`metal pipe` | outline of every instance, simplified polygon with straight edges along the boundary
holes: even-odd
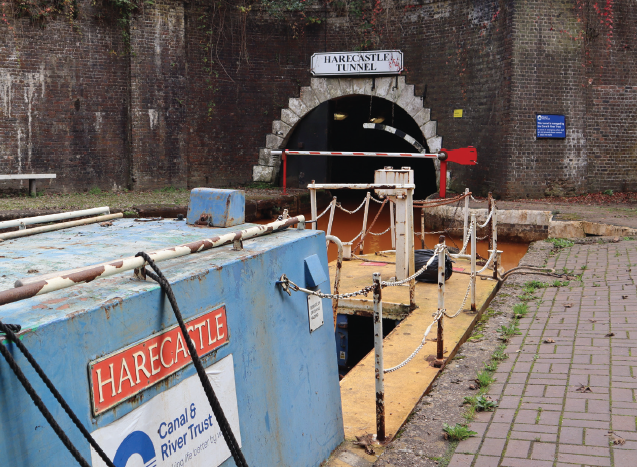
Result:
[[[340,276],[342,267],[343,259],[343,245],[341,241],[337,236],[327,235],[326,238],[327,241],[336,244],[338,251],[338,257],[336,265],[335,279],[333,292],[336,296],[338,294],[340,283]],[[334,329],[336,329],[336,324],[338,308],[338,298],[334,298],[332,301],[334,324]]]
[[[86,225],[98,222],[100,222],[123,217],[123,213],[118,213],[90,218],[67,222],[32,228],[33,229],[23,229],[16,231],[4,233],[0,234],[0,240],[5,240],[27,236],[34,235],[40,233],[64,229],[82,225]]]
[[[353,189],[358,190],[381,189],[389,189],[404,190],[415,189],[415,184],[345,184],[318,184],[312,183],[307,186],[308,189]]]
[[[476,302],[476,247],[476,235],[477,229],[476,214],[472,212],[471,217],[472,228],[471,235],[471,275],[470,279],[471,295],[471,309],[473,312],[477,311]]]
[[[367,225],[369,208],[371,193],[367,192],[365,203],[364,216],[360,242],[360,254],[363,255],[364,253],[364,244],[365,234],[367,229]]]
[[[394,202],[390,199],[390,228],[391,240],[392,248],[395,252],[396,244],[396,232],[395,223],[394,206]]]
[[[282,155],[283,169],[283,178],[282,182],[283,188],[283,195],[287,195],[287,152],[283,151]],[[277,153],[281,154],[281,151]]]
[[[377,441],[385,441],[385,431],[384,374],[383,351],[383,336],[382,313],[382,302],[381,273],[373,273],[374,290],[373,295],[374,317],[374,338],[375,360],[375,381],[376,403],[376,417]]]
[[[354,156],[377,157],[404,157],[431,159],[440,159],[440,155],[436,154],[410,153],[388,153],[366,152],[343,152],[321,151],[292,151],[288,150],[284,151],[289,155],[318,156]],[[283,151],[271,151],[271,155],[281,155]]]
[[[78,217],[82,217],[100,214],[109,214],[110,210],[108,206],[76,211],[72,211],[40,216],[4,221],[0,222],[0,229],[4,229],[14,227],[18,227],[35,224],[69,219]]]
[[[423,206],[421,209],[421,248],[425,250],[425,209]]]
[[[331,235],[331,233],[333,222],[335,211],[336,205],[336,201],[337,197],[333,197],[333,199],[331,203],[330,216],[329,215],[328,225],[326,233],[326,237]]]
[[[463,245],[465,245],[467,236],[468,234],[468,229],[469,207],[469,190],[467,187],[464,192],[465,196],[464,217],[463,222],[464,220],[463,229]],[[465,252],[463,250],[461,253]]]
[[[0,291],[0,305],[10,303],[66,288],[78,284],[92,281],[96,279],[143,267],[146,262],[140,257],[128,257],[100,265],[90,266],[73,273],[60,272],[58,276],[48,279],[35,281],[23,286],[7,290]],[[237,240],[245,240],[277,231],[291,226],[305,220],[303,215],[250,228],[240,231],[232,232],[152,252],[148,255],[156,262],[172,259],[230,244]]]
[[[311,214],[311,220],[316,221],[311,223],[311,229],[316,231],[318,227],[317,224],[318,223],[317,216],[317,204],[316,189],[308,187],[310,191]],[[312,180],[312,185],[314,184],[314,180]]]
[[[443,333],[444,325],[443,320],[445,316],[441,313],[444,309],[445,275],[445,249],[441,248],[438,254],[438,312],[439,316],[437,332],[437,359],[442,361],[444,357],[444,346]],[[444,235],[441,235],[439,244],[443,247],[445,246],[445,239]]]

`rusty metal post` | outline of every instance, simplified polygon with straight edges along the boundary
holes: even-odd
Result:
[[[364,253],[364,241],[365,233],[367,229],[367,225],[369,209],[369,206],[371,194],[370,192],[367,192],[365,203],[364,214],[363,224],[361,233],[360,250],[359,250],[361,255],[365,254]]]
[[[343,245],[340,239],[336,236],[328,235],[326,238],[327,242],[333,242],[337,246],[338,252],[338,257],[336,265],[335,279],[334,283],[333,294],[338,295],[340,283],[340,278],[343,260]],[[336,325],[338,309],[338,298],[334,298],[332,301],[333,313],[334,325],[334,329],[336,329]]]
[[[463,245],[465,245],[466,239],[468,234],[468,230],[469,208],[469,201],[470,197],[468,196],[469,190],[468,188],[465,188],[465,193],[464,191],[465,196],[464,217],[463,222],[464,220],[463,229]],[[464,254],[464,251],[459,252]]]
[[[377,441],[385,441],[385,429],[384,376],[383,353],[383,337],[382,314],[382,302],[381,273],[373,273],[374,290],[373,295],[374,317],[374,338],[375,360],[375,380],[376,402],[376,417]]]
[[[421,248],[425,250],[425,209],[423,206],[421,209]]]
[[[438,253],[438,314],[444,309],[445,276],[445,252],[444,248]],[[444,349],[443,330],[444,326],[443,319],[443,315],[441,315],[438,321],[437,336],[437,359],[442,361],[444,358]],[[443,248],[445,245],[445,236],[441,234],[439,243]]]
[[[477,311],[476,302],[476,247],[477,249],[476,242],[477,222],[475,213],[471,215],[472,228],[471,231],[471,278],[470,276],[471,284],[471,311]]]
[[[492,217],[487,228],[487,240],[489,248],[490,249],[492,249],[493,245],[492,240],[493,242],[492,235]],[[493,197],[492,199],[492,192],[488,192],[487,205],[487,218],[492,208]]]
[[[317,222],[316,218],[318,214],[317,213],[317,200],[316,195],[315,180],[312,180],[311,187],[309,187],[310,191],[311,213],[311,221],[316,221],[311,224],[311,230],[317,230]]]

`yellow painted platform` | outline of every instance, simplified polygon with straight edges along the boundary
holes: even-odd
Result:
[[[432,367],[426,358],[436,353],[436,326],[427,338],[427,343],[413,360],[401,369],[385,375],[386,436],[389,441],[397,433],[417,403],[433,382],[440,369]],[[341,380],[342,405],[346,440],[353,440],[357,436],[376,432],[374,360],[373,350]],[[423,334],[433,319],[432,315],[437,309],[437,284],[416,283],[416,302],[419,308],[402,321],[384,340],[384,357],[385,369],[397,365],[410,355],[421,342]],[[342,267],[340,293],[361,289],[372,282],[372,273],[380,272],[383,280],[388,280],[395,275],[395,265],[367,265],[360,261],[345,261]],[[470,298],[468,298],[463,311],[455,319],[444,318],[444,339],[445,357],[453,356],[459,345],[467,337],[478,314],[470,312]],[[469,281],[469,275],[454,273],[446,283],[445,307],[451,315],[458,310],[464,297]],[[479,311],[488,303],[495,291],[498,282],[490,278],[486,280],[477,279],[476,302]],[[383,301],[409,303],[409,286],[383,288]],[[456,260],[454,267],[470,271],[469,260]],[[335,271],[335,262],[329,268],[333,280]],[[374,255],[366,257],[372,261],[381,259]],[[394,257],[381,258],[386,261],[393,261]]]

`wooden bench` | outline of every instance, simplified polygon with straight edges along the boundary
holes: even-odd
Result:
[[[56,178],[56,174],[0,174],[0,180],[29,180],[29,192],[31,196],[36,196],[36,180],[41,179],[52,179]]]

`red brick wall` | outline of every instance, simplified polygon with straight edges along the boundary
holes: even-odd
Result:
[[[314,52],[356,49],[370,39],[372,48],[398,48],[404,51],[407,82],[416,86],[437,125],[445,147],[477,146],[480,165],[468,168],[451,167],[453,189],[462,190],[466,185],[478,192],[494,191],[502,196],[528,196],[608,189],[637,189],[637,143],[632,121],[637,90],[634,86],[637,14],[630,0],[611,1],[612,35],[609,21],[586,0],[455,0],[395,3],[393,8],[377,17],[376,36],[360,29],[360,17],[320,7],[308,14],[322,21],[309,27],[299,14],[290,14],[284,20],[267,17],[255,8],[247,14],[209,2],[162,0],[134,15],[130,31],[130,55],[115,20],[95,20],[99,7],[83,0],[74,26],[63,16],[49,19],[44,28],[18,19],[14,33],[0,24],[0,173],[55,172],[59,176],[49,187],[59,191],[125,187],[143,189],[167,186],[233,185],[248,182],[266,136],[290,97],[298,97],[300,87],[310,84],[309,61]],[[567,140],[535,140],[535,112],[566,114]],[[453,118],[453,109],[463,109],[463,118]],[[586,37],[584,24],[596,30]]]

